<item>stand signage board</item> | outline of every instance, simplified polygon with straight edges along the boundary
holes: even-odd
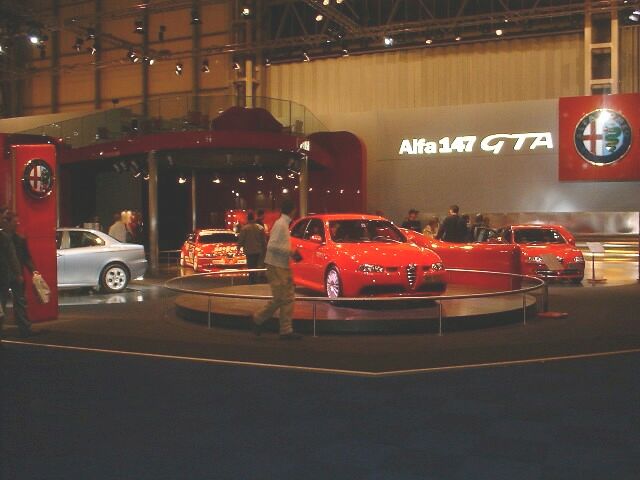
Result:
[[[34,291],[30,274],[25,274],[25,289],[27,300],[28,315],[31,321],[38,322],[55,319],[58,312],[56,233],[56,146],[47,144],[40,145],[11,145],[12,195],[12,207],[18,215],[20,220],[19,233],[25,237],[36,268],[48,284],[51,291],[50,301],[46,304],[39,303]]]

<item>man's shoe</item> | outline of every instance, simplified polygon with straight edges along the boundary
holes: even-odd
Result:
[[[303,338],[303,336],[299,334],[294,332],[289,332],[291,333],[284,334],[280,334],[279,337],[282,340],[299,340]]]
[[[260,324],[256,323],[255,319],[253,316],[251,320],[252,325],[252,329],[255,336],[259,336],[262,334],[263,328],[263,324]]]
[[[29,338],[37,336],[38,336],[42,333],[39,331],[30,330],[26,332],[22,332],[19,334],[19,338]]]

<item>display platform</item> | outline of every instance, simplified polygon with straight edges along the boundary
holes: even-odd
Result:
[[[523,304],[523,293],[507,296],[433,301],[408,299],[401,301],[349,302],[345,304],[330,303],[322,297],[317,298],[323,301],[297,300],[294,309],[294,330],[303,333],[314,333],[320,334],[327,333],[414,333],[429,332],[436,333],[440,331],[440,301],[442,305],[442,326],[444,332],[492,327],[524,321]],[[216,295],[225,294],[255,296],[270,296],[270,290],[267,284],[220,286],[206,290],[214,295],[203,295],[186,294],[176,297],[175,304],[177,314],[187,320],[211,326],[240,329],[249,329],[251,325],[251,316],[265,304],[268,300],[237,297],[221,297]],[[446,295],[458,295],[488,293],[492,290],[468,285],[449,285]],[[531,318],[537,313],[536,296],[525,295],[526,317]],[[277,318],[272,318],[266,324],[266,331],[277,331]],[[301,289],[296,291],[297,298],[312,296],[311,292]]]

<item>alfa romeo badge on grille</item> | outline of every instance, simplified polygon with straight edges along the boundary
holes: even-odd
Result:
[[[32,159],[25,166],[22,180],[23,186],[27,194],[33,198],[40,199],[44,198],[50,195],[53,190],[54,182],[54,173],[50,165],[45,161],[41,159]]]

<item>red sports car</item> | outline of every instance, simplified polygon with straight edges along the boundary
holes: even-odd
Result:
[[[213,229],[205,229],[190,233],[182,247],[180,254],[180,266],[192,266],[195,272],[210,270],[216,268],[221,268],[242,266],[246,266],[246,258],[243,253],[237,254],[237,234],[231,230]]]
[[[442,293],[446,288],[446,274],[439,256],[431,250],[409,243],[403,234],[390,221],[378,216],[354,214],[327,214],[307,216],[295,222],[291,229],[292,246],[300,253],[302,260],[293,264],[294,281],[297,285],[325,293],[329,298],[380,295],[411,295],[416,296]]]
[[[575,238],[565,227],[558,225],[514,225],[499,231],[502,242],[517,244],[520,250],[520,261],[521,273],[536,276],[547,279],[555,279],[568,280],[577,284],[583,280],[585,263],[582,252],[575,245]]]

